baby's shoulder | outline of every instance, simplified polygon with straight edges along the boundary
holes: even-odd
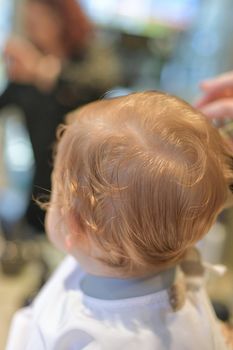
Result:
[[[81,269],[77,261],[73,257],[69,256],[63,260],[52,275],[47,282],[43,287],[35,299],[32,306],[34,311],[34,314],[36,318],[43,313],[45,309],[52,308],[56,306],[60,300],[65,300],[70,291],[79,291],[79,287],[80,281],[84,273]]]

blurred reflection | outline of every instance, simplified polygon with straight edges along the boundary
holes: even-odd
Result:
[[[1,11],[0,16],[0,52],[2,52],[5,45],[6,39],[11,29],[12,17],[11,19],[12,8],[13,2],[8,0],[0,0],[0,7]],[[5,81],[5,72],[4,68],[3,59],[0,54],[0,92],[3,89]]]
[[[27,0],[23,10],[23,18],[25,37],[11,37],[6,44],[4,52],[8,75],[10,82],[0,98],[0,108],[11,105],[15,105],[23,111],[32,145],[35,159],[35,172],[33,183],[32,196],[37,198],[44,194],[48,194],[50,189],[51,160],[52,148],[55,138],[56,128],[63,120],[65,114],[75,108],[98,98],[114,86],[119,83],[120,78],[118,61],[110,49],[102,45],[96,38],[94,27],[75,0]],[[26,215],[28,223],[38,230],[43,230],[44,215],[31,199]],[[9,156],[15,157],[14,166],[21,166],[23,162],[20,149],[25,146],[21,141],[17,146],[17,152],[11,149],[7,150]]]

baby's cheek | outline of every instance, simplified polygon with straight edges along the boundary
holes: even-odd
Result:
[[[55,208],[49,208],[46,215],[45,224],[46,231],[49,239],[55,247],[64,252],[65,250],[65,230],[64,225],[61,214],[60,215],[60,210]]]

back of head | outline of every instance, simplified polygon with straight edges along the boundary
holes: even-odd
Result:
[[[217,130],[210,125],[201,114],[179,99],[157,92],[134,93],[124,97],[92,103],[74,113],[74,120],[70,125],[66,126],[59,145],[55,166],[54,180],[59,200],[58,204],[62,206],[64,215],[69,215],[101,251],[100,259],[109,266],[119,268],[127,274],[135,269],[157,267],[162,268],[173,265],[182,258],[183,254],[208,231],[225,202],[231,176],[230,157]]]

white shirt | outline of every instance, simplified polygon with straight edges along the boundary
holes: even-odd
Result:
[[[32,306],[19,311],[14,318],[9,336],[7,350],[106,350],[214,350],[228,350],[221,333],[213,311],[203,288],[198,291],[188,292],[185,304],[181,310],[174,312],[171,307],[167,290],[163,290],[152,294],[130,298],[114,300],[106,300],[94,298],[86,295],[80,287],[80,282],[85,274],[81,269],[78,264],[72,257],[68,257],[63,262],[54,275],[44,287],[35,300]]]

